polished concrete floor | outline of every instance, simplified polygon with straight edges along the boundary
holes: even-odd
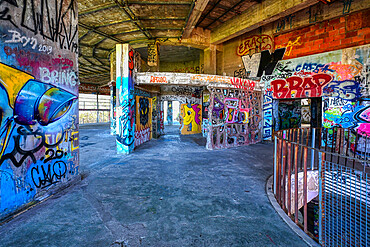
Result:
[[[188,136],[179,136],[178,126],[166,127],[166,134],[159,139],[150,141],[137,148],[133,154],[126,156],[116,154],[115,138],[111,136],[107,125],[81,126],[80,133],[80,172],[83,178],[81,182],[31,209],[0,227],[0,246],[69,246],[152,246],[156,247],[169,246],[306,246],[304,242],[289,228],[277,214],[269,202],[265,190],[266,179],[272,174],[272,145],[266,143],[225,150],[210,151],[205,149],[205,141],[200,135]]]

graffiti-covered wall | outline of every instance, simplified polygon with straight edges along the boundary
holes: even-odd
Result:
[[[139,146],[140,145],[145,142],[149,141],[152,137],[152,99],[147,97],[141,96],[136,96],[136,116],[135,137],[135,147]]]
[[[190,134],[194,134],[201,133],[202,131],[202,109],[201,104],[181,104],[181,134],[185,135]]]
[[[78,177],[79,158],[78,109],[78,84],[77,57],[78,51],[77,2],[73,0],[44,0],[40,1],[4,1],[0,3],[0,157],[0,217],[6,216],[30,202],[44,198],[63,186],[68,185],[71,180]]]
[[[273,99],[289,99],[300,98],[321,97],[323,104],[322,125],[326,128],[330,128],[336,126],[346,128],[350,127],[365,131],[368,125],[367,110],[367,99],[369,96],[369,90],[368,86],[369,80],[370,45],[356,47],[345,49],[287,60],[283,60],[278,62],[272,74],[261,78],[265,85],[265,92],[272,92]]]
[[[161,86],[161,100],[164,101],[179,101],[180,103],[187,104],[201,104],[202,98],[201,100],[203,88],[201,87],[176,85],[170,86],[164,85],[166,86]]]
[[[215,88],[209,87],[210,95],[211,99],[210,102],[208,119],[209,123],[209,129],[207,139],[207,149],[215,149],[232,147],[246,145],[259,142],[261,140],[262,128],[261,124],[262,116],[262,105],[261,92],[251,90]]]

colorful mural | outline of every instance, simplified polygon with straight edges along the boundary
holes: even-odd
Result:
[[[181,134],[185,135],[190,134],[194,134],[201,133],[202,131],[202,108],[200,104],[181,104],[181,123],[182,125],[181,130]]]
[[[135,113],[134,78],[135,80],[134,73],[139,72],[140,56],[127,44],[120,45],[116,45],[116,88],[117,93],[116,98],[116,135],[117,153],[128,154],[134,150],[135,144]]]
[[[276,99],[305,98],[321,97],[323,101],[322,125],[327,128],[331,128],[335,126],[358,128],[366,123],[358,117],[362,108],[362,98],[370,97],[367,88],[369,82],[368,69],[370,58],[370,52],[369,45],[356,47],[286,60],[279,61],[270,75],[265,74],[260,77],[265,86],[264,105],[264,114],[268,116],[264,120],[264,137],[269,138],[272,131],[270,119],[268,114],[271,107],[271,98]]]
[[[78,177],[79,169],[78,94],[77,60],[78,48],[77,23],[77,2],[72,0],[52,0],[47,4],[61,7],[43,12],[41,5],[35,5],[33,1],[7,1],[0,9],[2,16],[0,24],[0,78],[0,219],[31,202],[45,198]]]
[[[278,104],[278,118],[274,120],[276,121],[275,127],[275,131],[282,129],[297,128],[301,127],[301,117],[302,119],[301,110],[301,106],[299,101],[295,101],[287,102],[285,101]]]
[[[115,136],[116,134],[116,86],[114,85],[113,84],[110,88],[110,98],[111,102],[110,107],[111,105],[110,114],[111,127],[110,125],[111,132],[111,135]]]
[[[210,102],[208,120],[208,124],[207,149],[217,149],[246,145],[258,142],[262,139],[262,118],[261,93],[256,91],[239,89],[226,89],[209,87],[211,101]]]
[[[150,98],[145,97],[141,96],[136,96],[136,115],[135,136],[135,147],[139,146],[140,145],[145,142],[149,141],[152,137],[152,99]]]

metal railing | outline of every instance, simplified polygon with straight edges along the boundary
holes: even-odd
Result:
[[[370,138],[367,134],[350,129],[336,128],[331,129],[319,128],[300,128],[277,131],[274,135],[274,193],[277,201],[290,218],[308,234],[323,246],[370,246],[369,240],[370,232],[370,184],[370,160]]]

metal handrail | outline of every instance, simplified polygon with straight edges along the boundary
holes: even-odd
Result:
[[[324,208],[322,204],[324,172],[321,168],[331,164],[351,170],[361,172],[362,176],[366,181],[370,174],[370,167],[367,166],[370,162],[370,137],[365,133],[350,129],[336,128],[332,129],[318,128],[296,128],[292,129],[282,130],[273,133],[274,143],[274,194],[278,202],[287,215],[309,235],[324,245],[323,236],[326,236],[322,226]],[[308,193],[308,185],[312,186],[312,180],[315,176],[318,178],[317,185],[319,188],[318,195],[320,203],[319,227],[317,235],[308,231],[307,215]],[[299,211],[299,207],[303,207],[303,224],[298,220]],[[366,150],[369,144],[369,151]]]

